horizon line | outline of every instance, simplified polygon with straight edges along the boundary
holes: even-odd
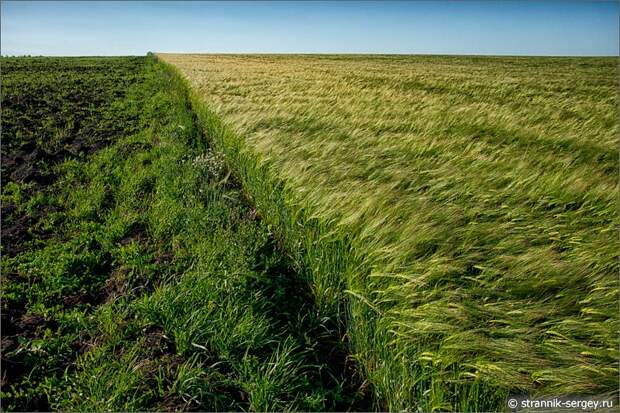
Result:
[[[0,54],[0,57],[102,57],[134,57],[147,56],[150,54],[178,54],[211,55],[283,55],[332,56],[346,55],[353,56],[422,56],[487,57],[530,57],[583,58],[620,58],[620,53],[616,54],[593,55],[587,54],[522,54],[466,53],[462,54],[458,53],[411,53],[389,52],[220,52],[216,51],[202,52],[186,52],[162,51],[154,52],[150,51],[143,54],[98,54],[94,55],[74,54],[30,54],[26,53],[20,54]]]

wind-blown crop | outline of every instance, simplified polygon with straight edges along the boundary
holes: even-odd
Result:
[[[175,66],[190,81],[199,117],[232,162],[263,216],[278,228],[289,250],[309,272],[317,301],[330,311],[347,302],[347,327],[356,359],[372,384],[377,398],[385,409],[460,410],[503,410],[504,396],[511,392],[560,395],[616,393],[618,388],[618,94],[616,59],[594,58],[514,58],[390,56],[273,56],[161,55],[163,60]]]

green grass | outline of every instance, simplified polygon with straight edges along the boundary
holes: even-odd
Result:
[[[503,411],[506,395],[618,394],[617,69],[612,59],[349,56],[164,56],[140,58],[3,58],[2,231],[2,410],[140,411],[145,410],[354,410]]]
[[[106,88],[109,98],[85,119],[77,116],[76,124],[89,123],[95,131],[121,114],[127,125],[102,143],[85,143],[85,154],[68,154],[57,161],[42,160],[34,166],[48,170],[46,182],[22,181],[23,175],[3,185],[3,209],[12,204],[16,219],[43,211],[24,223],[29,239],[9,239],[16,247],[2,257],[3,372],[2,409],[10,410],[117,411],[172,410],[272,410],[345,410],[367,406],[366,393],[347,356],[345,340],[332,320],[321,316],[313,302],[307,282],[294,271],[288,257],[280,252],[268,225],[260,219],[231,175],[222,154],[208,146],[191,110],[182,82],[151,57],[139,59],[66,59],[10,60],[14,74],[8,96],[16,96],[22,84],[39,91],[46,102],[58,97],[45,95],[44,76],[37,76],[39,70],[60,81],[59,89],[77,78],[54,73],[54,66],[81,71],[83,63],[96,72],[125,67],[122,77],[134,79],[121,87],[122,94]],[[30,109],[43,106],[12,107],[17,100],[3,99],[3,122],[13,125],[8,139],[15,139],[22,127],[16,119],[34,115]],[[68,114],[84,105],[83,99],[62,102]],[[102,82],[90,72],[81,82]],[[17,148],[31,141],[23,133]],[[7,169],[7,176],[13,177],[14,167]],[[51,133],[44,124],[39,130]]]
[[[171,64],[186,79],[201,126],[225,154],[232,169],[312,290],[321,315],[340,321],[350,339],[350,350],[373,388],[377,408],[389,410],[503,410],[507,393],[525,393],[533,395],[618,394],[618,215],[617,188],[618,84],[616,59],[597,58],[518,58],[382,56],[301,56],[163,55],[158,57]]]

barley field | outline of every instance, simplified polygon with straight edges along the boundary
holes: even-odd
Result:
[[[512,57],[279,55],[157,55],[187,80],[199,121],[225,156],[264,220],[270,224],[286,250],[305,274],[318,306],[326,316],[341,319],[349,351],[371,388],[378,408],[386,410],[503,410],[507,394],[617,394],[618,386],[618,70],[615,58],[522,58]]]

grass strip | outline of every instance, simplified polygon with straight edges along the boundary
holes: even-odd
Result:
[[[2,385],[3,410],[125,411],[164,410],[202,410],[267,411],[368,409],[367,393],[352,368],[344,343],[332,321],[321,316],[310,297],[307,284],[289,265],[290,259],[280,252],[268,226],[261,220],[231,175],[222,155],[208,144],[192,113],[183,83],[150,56],[140,71],[143,81],[128,88],[126,104],[138,114],[139,129],[116,138],[108,146],[82,159],[69,159],[55,166],[57,183],[38,197],[40,205],[53,203],[59,208],[47,224],[54,225],[56,235],[36,242],[14,256],[3,257],[3,272],[14,275],[2,285],[3,313],[20,321],[39,320],[32,336],[18,335],[18,345],[2,356],[23,364],[24,373]],[[16,314],[13,304],[23,300],[23,312]]]

